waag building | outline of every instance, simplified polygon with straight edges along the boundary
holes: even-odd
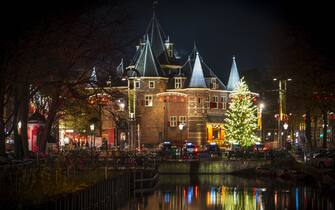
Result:
[[[136,49],[135,55],[129,65],[124,68],[123,62],[119,65],[117,72],[124,81],[110,84],[112,89],[120,90],[126,97],[118,101],[117,118],[114,110],[113,116],[105,109],[102,119],[102,138],[107,139],[110,144],[121,144],[126,143],[133,147],[144,144],[156,145],[168,140],[180,145],[186,141],[201,145],[211,142],[223,144],[225,137],[223,126],[226,112],[228,105],[229,95],[238,83],[240,79],[235,58],[233,57],[228,81],[226,85],[216,76],[215,71],[206,64],[205,59],[197,49],[195,45],[191,53],[185,58],[177,59],[174,50],[174,43],[163,32],[154,14],[144,35]]]

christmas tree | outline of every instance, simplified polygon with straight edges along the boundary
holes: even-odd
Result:
[[[231,99],[226,115],[225,124],[224,123],[225,136],[229,143],[235,144],[239,144],[243,147],[248,147],[256,143],[260,139],[256,136],[257,126],[257,108],[254,103],[253,96],[249,90],[247,84],[242,77],[238,85],[230,95]]]

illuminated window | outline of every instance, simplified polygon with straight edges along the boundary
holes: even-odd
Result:
[[[175,78],[175,89],[179,89],[182,88],[182,78]]]
[[[170,116],[170,127],[176,127],[177,125],[177,117],[175,116]]]
[[[224,109],[224,111],[227,107],[227,97],[226,96],[222,96],[221,99],[222,105],[222,109]]]
[[[153,96],[151,95],[145,95],[145,106],[148,107],[152,107],[153,105]]]
[[[179,123],[184,124],[186,124],[186,116],[179,116]]]
[[[218,96],[213,96],[213,108],[218,108]]]
[[[149,88],[152,88],[150,89],[155,88],[155,81],[149,81]]]

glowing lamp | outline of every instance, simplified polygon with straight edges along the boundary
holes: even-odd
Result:
[[[93,125],[95,124],[91,124],[90,126],[90,130],[93,131],[94,131],[95,126]]]

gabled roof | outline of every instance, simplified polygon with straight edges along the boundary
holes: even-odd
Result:
[[[190,88],[207,88],[206,81],[205,83],[204,73],[202,67],[202,65],[200,59],[199,54],[197,51],[195,61],[193,66],[192,73],[188,86]]]
[[[158,60],[160,64],[170,64],[170,62],[169,58],[167,54],[166,48],[164,42],[166,39],[166,37],[155,15],[155,13],[153,13],[153,16],[149,23],[149,24],[146,30],[146,34],[150,35],[149,36],[150,43],[152,47],[152,50],[154,54]]]
[[[146,41],[144,46],[141,50],[141,52],[138,59],[137,60],[135,65],[135,69],[142,75],[139,76],[152,77],[158,77],[165,76],[161,69],[159,64],[154,55],[151,46],[148,36],[147,35]]]
[[[237,86],[240,80],[240,79],[236,63],[235,58],[234,56],[233,59],[230,73],[228,82],[227,86],[227,90],[231,90],[230,91],[234,90]]]

